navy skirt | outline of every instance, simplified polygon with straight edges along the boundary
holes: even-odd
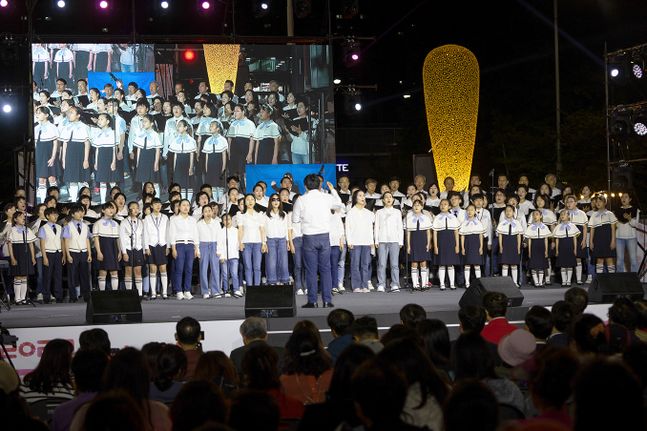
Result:
[[[556,266],[562,268],[572,268],[576,266],[576,256],[573,241],[573,237],[566,238],[559,238],[558,243],[558,254],[556,260]]]
[[[99,242],[101,250],[103,257],[103,261],[99,262],[99,270],[106,271],[118,271],[120,267],[118,256],[117,238],[105,237],[99,237]]]
[[[137,182],[144,183],[148,181],[155,183],[159,183],[159,171],[154,173],[154,166],[156,153],[157,149],[148,149],[144,150],[140,148],[138,149],[139,155],[137,166],[136,177],[135,179]],[[187,171],[188,173],[188,166]]]
[[[411,231],[410,236],[411,243],[410,246],[410,256],[409,258],[411,262],[416,262],[431,261],[431,253],[426,249],[427,245],[427,230],[419,230],[417,231]]]
[[[479,252],[480,245],[479,234],[464,235],[465,254],[463,258],[463,264],[468,265],[484,265],[483,256]],[[484,240],[484,246],[486,241]]]
[[[455,252],[456,242],[455,235],[455,231],[451,230],[442,230],[437,232],[437,239],[438,243],[437,245],[439,253],[436,255],[435,264],[441,266],[456,265],[460,265],[460,258],[459,254]]]
[[[258,154],[256,164],[271,164],[273,159],[275,142],[274,138],[263,138],[258,143]]]
[[[598,258],[613,258],[617,256],[615,250],[611,250],[610,244],[611,242],[611,226],[607,224],[608,225],[602,225],[595,228],[595,232],[593,244],[592,256],[597,259]]]
[[[545,243],[545,239],[540,238],[538,239],[531,239],[531,254],[528,263],[528,268],[531,270],[544,270],[548,268],[548,260],[545,256],[546,250]]]
[[[124,267],[133,266],[143,266],[144,262],[144,257],[143,250],[128,250],[127,253],[129,258],[127,263],[122,261]]]
[[[111,166],[113,157],[114,147],[100,147],[95,149],[95,153],[97,169],[95,172],[95,181],[98,182],[105,183],[116,182],[116,177],[115,172],[111,170]]]
[[[240,137],[236,137],[232,139],[230,150],[229,171],[231,175],[238,175],[241,179],[245,171],[246,159],[249,149],[249,138]]]
[[[225,183],[224,173],[222,173],[223,163],[223,153],[204,153],[202,154],[204,166],[203,168],[205,183],[209,184],[213,187],[224,187]]]
[[[31,253],[29,248],[29,244],[19,243],[9,245],[13,248],[13,254],[18,264],[11,266],[11,276],[27,276],[35,274],[34,266],[31,260]]]
[[[190,153],[184,153],[182,154],[175,154],[174,157],[173,182],[179,183],[182,188],[188,188],[190,184],[189,168],[190,166]]]
[[[500,234],[503,238],[503,248],[501,251],[501,264],[506,265],[520,265],[520,254],[518,253],[517,242],[517,235],[505,235]]]
[[[577,227],[580,232],[580,236],[578,236],[576,249],[577,255],[576,257],[580,259],[585,259],[587,255],[585,246],[584,250],[581,246],[581,242],[584,234],[584,230],[585,226],[578,225]]]
[[[54,141],[42,141],[36,144],[35,153],[36,178],[47,178],[51,176],[56,176],[56,162],[52,167],[48,166],[48,161],[50,160],[54,143]]]
[[[65,166],[63,172],[64,182],[68,183],[73,182],[82,182],[87,181],[90,171],[83,168],[84,155],[85,141],[72,141],[67,144],[65,159]]]
[[[166,246],[162,245],[154,246],[150,247],[149,263],[157,266],[166,265],[168,261],[166,253]]]

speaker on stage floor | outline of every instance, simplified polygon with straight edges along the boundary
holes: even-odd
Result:
[[[106,324],[129,323],[142,323],[142,309],[137,290],[118,290],[116,291],[92,291],[86,309],[86,322],[89,324]]]
[[[245,294],[245,317],[253,316],[266,318],[275,317],[294,317],[296,314],[296,309],[294,291],[293,285],[287,284],[285,285],[261,286],[247,286]]]
[[[514,307],[521,306],[523,301],[524,296],[518,287],[514,283],[510,277],[483,277],[475,280],[462,296],[458,303],[461,308],[468,305],[474,305],[483,306],[483,297],[486,293],[491,291],[503,293],[508,297],[508,307]]]
[[[596,274],[588,290],[589,301],[599,303],[611,303],[619,296],[626,296],[633,300],[644,298],[644,291],[641,282],[636,273],[604,273],[602,274]]]

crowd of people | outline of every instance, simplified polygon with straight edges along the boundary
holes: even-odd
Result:
[[[452,341],[446,324],[413,303],[400,309],[400,321],[381,333],[373,316],[356,317],[348,310],[336,307],[326,318],[333,339],[325,346],[318,327],[310,320],[297,321],[284,346],[274,346],[264,319],[249,316],[239,327],[243,346],[227,353],[202,350],[200,323],[191,317],[182,318],[176,325],[175,344],[152,341],[139,348],[113,349],[107,332],[97,327],[81,333],[76,353],[70,340],[56,339],[47,342],[37,367],[20,379],[8,363],[0,361],[0,410],[4,430],[28,430],[181,431],[200,430],[269,431],[284,430],[449,431],[540,430],[544,431],[645,430],[647,371],[647,301],[617,298],[608,310],[608,323],[587,312],[587,292],[574,286],[550,310],[541,306],[531,306],[519,327],[507,321],[507,297],[498,291],[484,294],[482,305],[470,305],[459,309],[460,335]]]
[[[85,78],[77,79],[74,90],[64,77],[58,77],[55,89],[41,88],[34,80],[34,132],[36,177],[38,181],[37,202],[44,202],[47,186],[64,187],[69,202],[76,202],[81,187],[90,186],[98,192],[100,203],[105,203],[108,189],[115,184],[125,188],[127,178],[136,187],[147,181],[153,182],[158,194],[171,183],[180,183],[183,197],[191,200],[194,190],[205,181],[213,186],[218,197],[225,193],[225,176],[234,175],[244,178],[246,164],[314,163],[312,148],[317,137],[318,114],[310,109],[307,96],[283,89],[275,79],[268,82],[268,91],[256,92],[254,82],[245,82],[241,94],[234,94],[234,82],[226,79],[220,92],[210,93],[208,81],[199,81],[196,96],[190,97],[182,82],[176,83],[172,94],[160,95],[158,82],[150,82],[147,90],[134,82],[125,83],[118,79],[99,88],[89,88]]]
[[[579,200],[570,184],[558,189],[551,174],[537,190],[530,189],[525,176],[512,188],[506,176],[501,174],[493,202],[481,187],[479,176],[472,176],[469,191],[455,191],[452,177],[444,179],[444,191],[419,174],[402,192],[397,177],[378,187],[377,180],[369,178],[361,185],[351,185],[350,178],[340,175],[337,187],[315,174],[308,175],[301,189],[287,172],[278,184],[259,181],[250,194],[243,195],[238,176],[227,177],[227,192],[217,198],[212,184],[203,184],[193,200],[183,198],[181,185],[173,182],[168,190],[169,199],[162,202],[153,183],[144,182],[140,200],[128,202],[118,186],[112,187],[104,205],[93,206],[89,187],[80,187],[77,203],[59,203],[60,191],[55,185],[48,188],[43,202],[29,209],[23,190],[19,190],[14,201],[4,205],[5,222],[2,232],[3,256],[9,260],[14,281],[7,291],[15,303],[23,303],[35,296],[41,302],[87,299],[91,289],[134,288],[145,299],[165,298],[192,299],[196,278],[202,298],[243,297],[245,286],[293,283],[296,295],[308,295],[307,307],[317,306],[318,291],[322,292],[323,306],[332,306],[332,293],[398,292],[403,287],[422,290],[438,285],[441,290],[468,287],[479,277],[494,275],[509,276],[519,286],[527,283],[539,288],[557,282],[566,287],[591,281],[595,273],[637,271],[637,228],[640,216],[629,192],[623,193],[615,211],[608,210],[605,194],[592,195],[588,185],[581,188]]]

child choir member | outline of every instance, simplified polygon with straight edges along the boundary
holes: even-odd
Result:
[[[115,206],[111,201],[102,205],[103,217],[93,224],[93,234],[96,253],[96,258],[99,262],[98,281],[99,290],[105,290],[107,273],[110,273],[111,287],[113,291],[118,289],[118,271],[120,270],[121,252],[119,237],[119,224],[113,219],[115,212]]]
[[[138,202],[130,202],[128,205],[128,217],[121,222],[119,228],[119,236],[122,255],[122,259],[124,263],[124,281],[127,289],[133,288],[133,277],[134,279],[134,285],[140,298],[143,296],[143,292],[142,267],[144,263],[143,244],[143,224],[139,217],[140,208]]]
[[[407,252],[411,267],[412,289],[428,288],[429,276],[428,263],[431,259],[430,251],[432,242],[432,228],[433,216],[429,213],[423,212],[423,203],[419,199],[412,202],[412,210],[407,213],[404,227],[407,232]]]
[[[33,275],[36,262],[34,243],[37,239],[33,232],[26,225],[26,217],[24,212],[20,211],[15,211],[12,216],[12,226],[7,238],[10,262],[11,266],[11,273],[13,277],[13,284],[16,304],[24,304],[28,302],[27,294],[28,290],[27,281],[28,276]]]
[[[502,276],[507,276],[510,271],[514,284],[518,286],[518,268],[521,258],[521,235],[524,233],[522,225],[514,216],[515,210],[512,206],[508,205],[505,209],[505,218],[497,225],[497,232],[499,236],[499,251],[501,256]]]
[[[58,145],[59,132],[56,126],[52,122],[53,120],[48,109],[44,107],[38,107],[35,114],[37,123],[34,130],[35,148],[35,156],[36,176],[38,180],[37,197],[37,202],[44,202],[46,195],[47,180],[50,186],[57,186],[56,175],[56,168]]]
[[[374,252],[374,239],[373,224],[375,220],[375,214],[366,208],[366,203],[365,192],[358,190],[353,193],[353,206],[346,215],[345,228],[345,235],[349,251],[351,255],[351,284],[353,292],[360,293],[369,293],[369,288],[370,272],[369,268],[371,256]]]
[[[167,238],[169,231],[169,217],[161,213],[162,203],[159,198],[154,198],[151,204],[152,210],[151,214],[145,217],[143,221],[144,235],[144,250],[148,260],[148,265],[152,299],[156,299],[158,273],[161,287],[161,293],[163,300],[168,298],[168,289],[167,258],[169,247],[167,242]]]
[[[386,191],[382,196],[383,209],[378,210],[375,214],[375,246],[377,247],[378,259],[378,269],[377,273],[378,283],[377,292],[384,292],[386,284],[386,268],[388,259],[391,272],[391,279],[390,292],[399,292],[400,287],[399,274],[399,260],[400,249],[403,245],[403,224],[401,211],[394,208],[395,201],[394,196],[391,191]]]
[[[484,239],[485,227],[477,215],[475,206],[471,204],[467,207],[465,220],[462,222],[458,232],[460,236],[461,253],[464,266],[465,287],[469,289],[470,285],[471,269],[474,268],[474,275],[477,280],[481,277],[481,267],[484,263],[483,254],[484,256]]]
[[[193,263],[194,259],[200,257],[199,248],[199,237],[197,227],[197,221],[189,215],[191,205],[190,201],[186,199],[182,199],[179,204],[179,214],[170,219],[169,234],[169,242],[172,251],[172,255],[175,260],[175,270],[173,280],[173,287],[176,292],[176,296],[178,300],[186,299],[189,300],[193,298],[191,291],[191,282]]]
[[[524,235],[528,242],[528,268],[530,269],[533,281],[535,287],[541,287],[545,286],[544,281],[545,272],[548,268],[549,239],[552,235],[550,228],[542,221],[542,212],[538,210],[533,210],[530,215],[531,222],[528,225]]]
[[[455,280],[455,270],[454,266],[460,264],[459,249],[459,230],[461,223],[458,217],[450,211],[448,199],[442,199],[440,203],[440,213],[434,217],[432,226],[433,232],[434,256],[434,261],[438,266],[438,274],[440,281],[440,289],[444,291],[446,287],[445,280],[445,275],[449,280],[449,285],[452,290],[456,289]]]
[[[595,270],[598,274],[604,272],[605,265],[608,272],[613,274],[616,271],[615,264],[616,231],[617,219],[614,213],[606,209],[606,198],[600,194],[594,201],[595,209],[589,220],[590,234],[590,248],[592,255],[595,260]]]
[[[283,205],[278,194],[274,193],[269,197],[269,205],[265,215],[264,231],[267,245],[266,261],[265,265],[267,284],[285,284],[289,283],[288,259],[288,250],[292,235],[292,226],[290,218],[283,209]]]
[[[205,300],[211,297],[219,297],[222,295],[220,275],[220,265],[217,253],[217,243],[220,230],[220,225],[219,220],[214,219],[214,212],[212,207],[207,204],[202,207],[202,217],[197,223],[197,227],[199,240],[200,258],[199,272],[201,292]]]
[[[578,242],[578,236],[581,234],[578,228],[570,219],[570,212],[565,209],[560,212],[559,222],[556,226],[553,233],[556,243],[556,266],[561,269],[561,283],[563,287],[571,286],[573,271],[576,265]]]

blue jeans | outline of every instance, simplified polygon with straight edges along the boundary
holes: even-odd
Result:
[[[293,256],[294,268],[293,270],[294,274],[294,286],[296,290],[305,289],[305,284],[303,262],[303,237],[296,237],[298,238],[293,238],[293,242],[295,251]]]
[[[318,291],[317,274],[321,278],[322,298],[325,304],[332,301],[332,282],[330,264],[330,255],[331,249],[330,244],[329,233],[324,234],[310,235],[303,235],[303,250],[306,275],[306,282],[308,293],[308,302],[313,303],[317,302]]]
[[[248,286],[259,286],[261,282],[261,262],[262,256],[261,247],[261,243],[245,243],[244,246],[243,253],[244,269],[246,284]]]
[[[628,252],[630,261],[630,272],[638,273],[637,252],[637,238],[626,239],[616,238],[616,254],[617,252],[616,271],[619,272],[625,272],[625,266],[624,262],[625,252],[625,248]]]
[[[347,247],[344,247],[344,248],[340,250],[340,254],[338,262],[338,284],[343,284],[345,277],[345,267],[347,251]]]
[[[399,289],[399,263],[398,261],[400,249],[399,243],[391,242],[389,243],[379,243],[378,252],[378,273],[377,271],[378,286],[385,287],[386,285],[386,264],[388,258],[391,271],[391,288],[398,287]]]
[[[337,287],[340,280],[338,276],[339,274],[339,270],[338,266],[341,253],[340,246],[331,246],[331,277],[333,289]]]
[[[267,245],[268,251],[266,255],[266,262],[265,266],[267,282],[269,284],[275,284],[279,283],[286,284],[289,282],[288,257],[287,242],[287,238],[267,238]]]
[[[49,298],[49,292],[45,292],[43,284],[43,260],[42,256],[36,258],[36,262],[37,288],[37,293],[42,294],[43,294],[45,298]]]
[[[231,276],[233,288],[233,291],[236,292],[240,290],[240,284],[238,275],[239,261],[236,257],[235,259],[230,259],[220,263],[220,269],[222,280],[222,288],[226,293],[229,289],[229,276]]]
[[[360,246],[356,245],[350,250],[351,260],[351,286],[353,290],[364,288],[368,288],[368,282],[370,278],[370,273],[369,266],[371,258],[371,247],[367,245]]]
[[[222,292],[220,285],[220,266],[217,254],[216,253],[216,242],[200,242],[200,280],[201,292],[203,295],[208,294],[221,294]],[[209,268],[211,272],[209,275]]]
[[[292,163],[295,164],[307,164],[309,163],[309,159],[308,154],[300,154],[292,153]]]
[[[180,244],[176,244],[177,256],[175,260],[175,264],[173,276],[173,284],[175,292],[191,292],[191,281],[194,257],[195,257],[195,250],[193,244]]]
[[[134,64],[131,65],[120,63],[122,73],[123,72],[135,72],[135,68]]]

